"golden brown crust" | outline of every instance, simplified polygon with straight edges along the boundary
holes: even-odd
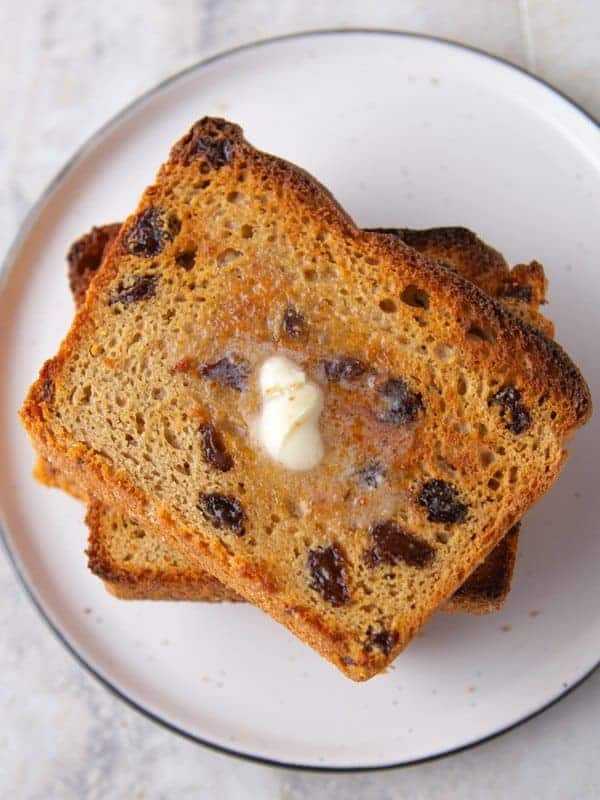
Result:
[[[83,301],[91,280],[99,268],[109,247],[116,237],[121,227],[121,223],[113,223],[98,227],[94,227],[86,234],[75,241],[69,250],[67,257],[69,285],[77,308]]]
[[[83,502],[87,501],[87,494],[66,479],[64,474],[59,469],[54,467],[51,462],[42,457],[38,457],[35,462],[33,473],[34,478],[43,485],[53,488],[58,488],[75,498]]]
[[[554,334],[553,323],[542,315],[538,309],[546,302],[547,281],[542,265],[535,261],[528,264],[520,264],[510,269],[503,256],[480,239],[471,230],[460,227],[449,227],[419,230],[409,229],[388,229],[388,233],[394,233],[416,250],[434,259],[473,282],[487,294],[498,300],[516,316],[540,330],[546,336],[552,338]]]
[[[189,515],[136,484],[124,468],[112,464],[109,455],[76,440],[56,417],[54,390],[62,392],[67,360],[96,332],[107,300],[115,290],[122,266],[130,264],[123,252],[131,250],[128,236],[137,219],[129,218],[94,282],[57,357],[45,365],[22,410],[22,420],[43,454],[49,455],[60,469],[77,471],[92,495],[127,510],[144,524],[186,548],[189,558],[280,620],[352,678],[362,681],[384,668],[415,634],[418,628],[495,546],[503,534],[552,483],[562,464],[562,441],[592,413],[589,391],[580,374],[561,348],[518,320],[474,286],[398,241],[397,237],[360,232],[317,183],[287,163],[253,150],[242,138],[240,128],[219,120],[202,120],[174,150],[171,160],[161,168],[157,183],[144,194],[138,215],[172,195],[189,177],[185,164],[200,147],[200,163],[226,161],[213,169],[213,192],[226,191],[231,179],[245,170],[253,184],[279,194],[278,212],[298,217],[298,228],[286,230],[291,245],[307,241],[309,227],[324,226],[333,246],[352,257],[380,288],[399,298],[408,285],[416,285],[431,298],[434,324],[445,331],[443,341],[460,350],[462,368],[475,381],[477,376],[497,375],[501,382],[509,377],[520,386],[530,402],[539,401],[554,412],[533,428],[547,444],[548,452],[533,459],[526,475],[515,478],[515,487],[500,506],[491,506],[485,517],[474,514],[453,537],[446,550],[460,554],[435,581],[428,581],[418,604],[395,610],[393,645],[378,653],[358,642],[344,610],[333,612],[287,582],[287,563],[271,563],[245,551],[241,542],[201,534]],[[461,455],[464,470],[461,474],[466,489],[475,492],[481,468],[470,464],[468,450]],[[426,463],[429,457],[424,444],[413,447],[411,464]],[[403,310],[401,317],[416,335],[419,313]],[[342,281],[359,282],[343,261],[335,262]],[[501,436],[509,449],[515,449],[507,434],[496,432],[499,424],[488,414],[487,422],[494,425],[495,444]],[[371,313],[371,307],[356,307],[354,322]],[[391,358],[399,343],[388,336],[387,345]],[[384,354],[373,353],[376,363]]]
[[[460,612],[468,609],[469,613],[478,614],[485,614],[496,610],[504,604],[510,591],[519,542],[520,523],[516,523],[495,548],[455,593],[444,608],[445,611]]]
[[[405,228],[377,230],[398,235],[406,244],[420,252],[433,258],[452,270],[457,272],[470,281],[477,283],[480,278],[489,273],[505,274],[508,270],[508,266],[502,254],[484,242],[472,231],[463,227],[439,227],[427,229],[413,229]]]

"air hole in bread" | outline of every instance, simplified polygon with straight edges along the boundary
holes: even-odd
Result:
[[[192,269],[195,263],[196,255],[196,248],[191,248],[180,252],[176,254],[175,259],[176,264],[185,270],[188,271]]]
[[[454,422],[453,427],[455,431],[462,434],[466,434],[471,430],[471,426],[465,421],[458,420]]]
[[[145,429],[145,421],[142,415],[138,412],[135,416],[135,420],[136,428],[138,434],[142,434]]]
[[[434,355],[438,358],[443,361],[448,361],[453,354],[454,350],[447,345],[443,344],[438,344],[434,349]]]
[[[497,491],[500,486],[500,482],[495,478],[490,478],[488,482],[488,487],[493,491]]]
[[[487,467],[491,465],[495,461],[496,457],[493,451],[485,449],[480,451],[480,461],[483,467]]]
[[[249,239],[253,237],[254,233],[254,229],[251,225],[245,224],[241,226],[240,232],[243,239]]]
[[[87,385],[82,388],[81,393],[80,403],[85,404],[89,404],[91,397],[92,391],[90,385]]]
[[[243,252],[230,248],[228,248],[223,251],[217,256],[217,263],[219,267],[225,266],[241,256]]]
[[[467,390],[467,384],[465,379],[462,375],[458,377],[457,386],[457,390],[458,394],[462,396],[466,394]]]
[[[176,449],[180,449],[180,445],[178,440],[176,434],[171,427],[169,421],[163,418],[163,434],[165,439],[170,446]]]
[[[317,278],[317,274],[316,270],[312,269],[308,269],[304,270],[304,276],[307,281],[312,282],[316,280]]]
[[[488,329],[485,329],[476,324],[471,324],[467,331],[467,338],[474,339],[492,343],[496,340],[496,336],[494,332]]]
[[[396,303],[390,298],[385,298],[379,302],[379,306],[381,310],[385,313],[396,313],[397,309]]]
[[[401,298],[402,302],[410,306],[423,309],[427,309],[429,306],[429,294],[414,284],[410,284],[402,291]]]

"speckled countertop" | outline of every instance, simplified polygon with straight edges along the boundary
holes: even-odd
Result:
[[[398,28],[435,34],[478,46],[538,73],[600,117],[600,5],[594,0],[397,0],[307,3],[294,0],[147,0],[142,1],[28,0],[0,3],[0,29],[3,35],[0,77],[0,251],[5,251],[26,213],[42,189],[81,142],[126,103],[168,75],[212,53],[258,38],[320,27],[359,26]],[[27,599],[4,555],[0,555],[0,789],[3,798],[224,798],[279,798],[287,800],[342,798],[438,798],[467,800],[484,798],[600,798],[599,726],[600,672],[556,706],[519,729],[475,749],[437,762],[384,773],[330,776],[277,770],[217,755],[174,736],[130,710],[87,675],[55,639]]]

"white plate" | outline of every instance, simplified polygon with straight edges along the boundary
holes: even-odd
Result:
[[[3,451],[1,496],[6,540],[16,566],[47,620],[87,666],[135,706],[192,738],[236,753],[285,764],[329,768],[365,768],[414,762],[465,747],[516,724],[552,702],[595,667],[600,657],[598,415],[576,439],[566,472],[552,492],[527,518],[512,593],[504,611],[486,618],[438,615],[388,674],[361,685],[353,684],[263,614],[249,606],[118,602],[85,567],[82,507],[61,494],[40,488],[31,478],[32,452],[16,420],[17,409],[42,360],[53,353],[73,314],[63,260],[70,241],[92,225],[124,218],[172,144],[202,114],[224,115],[242,124],[251,143],[301,164],[328,186],[361,226],[424,226],[464,224],[501,249],[512,262],[539,258],[548,271],[558,335],[599,394],[600,290],[600,134],[593,121],[552,89],[509,65],[449,43],[402,34],[358,31],[303,35],[251,45],[194,67],[142,98],[95,136],[59,176],[32,214],[6,264],[0,306],[1,334],[0,439]]]

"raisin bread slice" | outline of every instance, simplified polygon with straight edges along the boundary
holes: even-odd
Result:
[[[115,505],[186,551],[187,557],[279,620],[353,679],[364,680],[385,668],[438,606],[447,600],[511,527],[552,484],[564,464],[564,442],[591,414],[590,390],[561,347],[521,322],[473,285],[392,236],[360,231],[326,191],[301,169],[250,147],[237,125],[206,117],[175,145],[168,160],[111,247],[57,356],[44,365],[22,408],[21,417],[38,450],[93,496]],[[289,355],[323,391],[325,401],[319,424],[325,446],[323,462],[309,472],[293,473],[267,457],[252,438],[252,422],[260,407],[256,375],[265,358],[275,353]],[[209,424],[218,434],[219,447],[208,447],[203,432]],[[375,485],[366,476],[377,470]]]
[[[225,587],[203,570],[189,564],[181,549],[164,542],[116,509],[110,509],[92,500],[86,517],[89,533],[87,554],[90,570],[104,581],[107,590],[122,599],[153,600],[183,600],[213,602],[241,600],[239,596]],[[449,612],[490,613],[503,605],[509,593],[518,544],[518,524],[500,542],[477,569],[470,575],[442,609]],[[497,270],[504,275],[509,270],[503,258],[466,229],[447,228],[422,231],[422,241],[435,243],[437,258],[450,268],[477,283],[479,276]],[[68,252],[69,282],[77,308],[82,303],[92,278],[101,265],[106,250],[121,228],[119,223],[94,228],[75,242]],[[60,488],[81,499],[85,499],[50,463],[39,458],[33,474],[43,484]],[[532,290],[529,297],[523,301],[535,320],[537,301]],[[488,253],[494,256],[493,264],[488,264]],[[402,235],[401,229],[394,229],[394,233]]]

